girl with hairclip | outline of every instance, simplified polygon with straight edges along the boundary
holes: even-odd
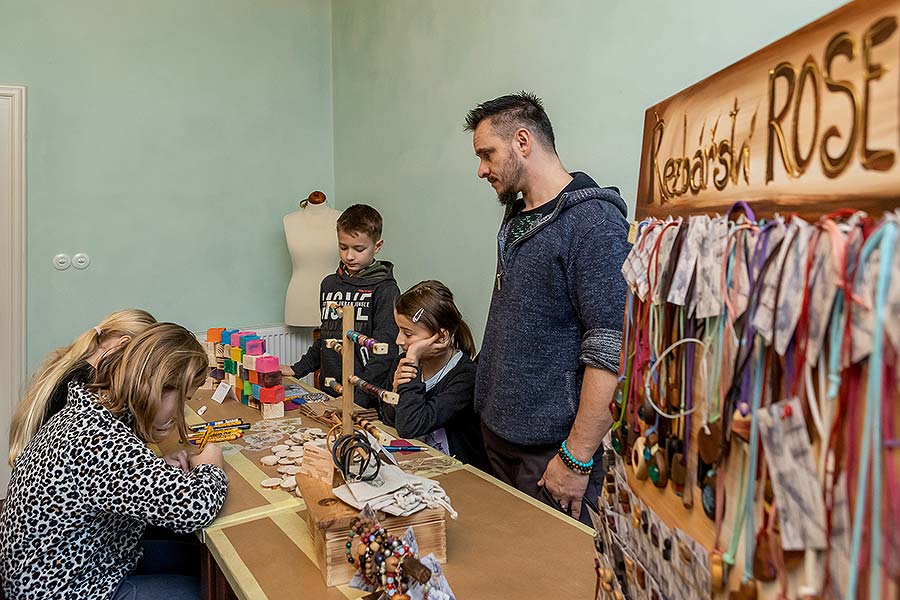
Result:
[[[393,312],[399,331],[396,343],[405,352],[394,369],[393,390],[401,396],[396,407],[381,402],[380,413],[383,421],[395,427],[404,438],[419,438],[429,445],[464,462],[483,469],[488,465],[480,428],[480,422],[474,410],[475,365],[473,361],[475,346],[471,332],[455,304],[452,293],[442,282],[430,280],[419,283],[397,298]]]
[[[179,533],[190,533],[208,526],[222,508],[228,487],[221,452],[216,444],[208,444],[198,453],[179,452],[160,458],[148,446],[176,431],[186,440],[184,404],[208,376],[208,356],[191,332],[173,323],[153,324],[118,351],[109,353],[99,362],[93,383],[71,382],[65,406],[39,430],[14,462],[8,493],[0,511],[0,572],[6,598],[110,598],[117,600],[140,598],[164,598],[172,600],[199,596],[199,578],[166,574],[136,575],[132,572],[141,556],[140,537],[148,524],[163,527]]]
[[[10,436],[9,464],[13,465],[16,459],[44,423],[61,410],[65,404],[70,382],[91,383],[98,361],[108,353],[117,351],[152,324],[156,323],[156,319],[146,311],[135,309],[127,309],[111,313],[95,326],[84,332],[69,345],[51,352],[33,377],[11,423]]]

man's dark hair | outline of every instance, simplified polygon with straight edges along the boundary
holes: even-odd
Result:
[[[368,235],[375,243],[381,239],[383,223],[382,218],[379,212],[371,206],[363,204],[357,204],[349,207],[341,214],[337,221],[337,230],[348,234],[361,233]]]
[[[522,91],[517,94],[506,95],[479,104],[467,113],[465,131],[474,131],[484,119],[490,119],[491,124],[496,132],[503,137],[510,137],[518,128],[523,127],[532,132],[547,148],[552,149],[556,153],[555,138],[551,122],[544,109],[542,100],[531,92]]]

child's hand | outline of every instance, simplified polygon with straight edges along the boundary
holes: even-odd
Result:
[[[200,453],[188,457],[190,466],[192,469],[202,464],[209,464],[224,468],[224,463],[221,449],[216,443],[208,443]]]
[[[294,377],[294,372],[292,367],[287,365],[281,365],[280,367],[281,373],[283,376],[290,377]]]
[[[186,450],[179,450],[163,457],[167,464],[180,468],[183,472],[187,472],[191,469],[189,462],[188,454]]]
[[[407,356],[401,359],[394,374],[393,391],[396,393],[399,387],[414,380],[417,377],[418,373],[417,361]]]
[[[406,358],[411,359],[414,364],[418,364],[419,360],[424,356],[433,348],[440,337],[440,333],[437,333],[427,339],[417,341],[412,343],[408,346],[405,354]]]

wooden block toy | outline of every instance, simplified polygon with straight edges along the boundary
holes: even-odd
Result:
[[[221,381],[225,378],[225,374],[224,370],[216,368],[217,369],[211,369],[211,373],[210,375],[213,379],[217,381]]]
[[[225,358],[223,366],[223,370],[227,373],[232,374],[236,374],[236,366],[234,362],[229,358]]]
[[[251,388],[252,384],[248,381],[244,380],[243,390],[243,394],[247,396],[251,396]]]
[[[280,371],[278,371],[267,373],[258,373],[259,384],[265,387],[274,387],[283,385],[283,377]]]
[[[226,329],[222,332],[221,341],[222,343],[227,345],[230,344],[230,337],[233,333],[237,333],[239,330],[235,329]]]
[[[249,378],[249,371],[241,365],[240,367],[239,365],[239,374],[240,378],[244,380],[248,380]]]
[[[249,340],[246,345],[245,351],[245,355],[250,354],[248,355],[257,356],[264,355],[266,352],[266,340],[262,339],[257,339],[253,340]]]
[[[249,331],[241,330],[231,334],[229,342],[232,347],[240,347],[240,337],[243,335],[248,335],[255,334],[255,332]]]
[[[208,363],[207,363],[210,368],[214,368],[218,366],[218,361],[215,356],[207,355],[208,359]]]
[[[224,358],[225,356],[224,345],[220,342],[216,343],[215,344],[215,354],[217,358]]]
[[[284,417],[284,405],[281,401],[276,403],[262,403],[261,405],[262,419],[268,419],[280,418]]]
[[[225,382],[233,387],[235,385],[236,381],[236,376],[232,373],[226,373],[224,378]]]
[[[248,407],[256,410],[260,410],[261,406],[259,401],[251,397],[247,397],[247,402],[245,403]]]
[[[234,386],[236,395],[240,397],[243,393],[243,381],[240,377],[236,376]]]
[[[257,399],[259,399],[260,395],[261,386],[257,384],[252,384],[251,389],[251,397]]]
[[[283,403],[285,398],[285,391],[284,386],[280,386],[272,387],[264,387],[260,388],[259,397],[260,402],[264,404],[279,403]]]
[[[280,366],[278,357],[272,356],[264,356],[262,357],[257,357],[255,366],[257,371],[260,373],[269,373],[279,371],[280,373]]]
[[[249,371],[248,370],[249,375],[249,379],[252,384],[260,385],[258,384],[260,384],[258,371],[253,370]]]
[[[222,334],[226,328],[210,328],[207,330],[206,341],[215,343],[217,342],[221,342]]]
[[[245,354],[242,361],[243,366],[249,371],[256,371],[256,362],[259,357],[251,355]]]
[[[242,350],[246,353],[246,346],[249,341],[261,339],[254,331],[253,333],[245,335],[241,335],[239,339],[239,345]]]
[[[215,349],[216,343],[211,341],[207,341],[202,343],[205,350],[208,355],[215,356]]]
[[[239,346],[232,346],[231,348],[230,355],[231,359],[238,363],[242,363],[243,353]]]

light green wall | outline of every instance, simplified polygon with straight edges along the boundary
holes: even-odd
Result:
[[[52,348],[68,341],[113,309],[132,306],[147,308],[158,317],[198,329],[217,324],[257,324],[281,322],[290,265],[280,218],[296,207],[296,199],[314,189],[333,191],[331,9],[329,0],[78,0],[0,0],[0,83],[28,85],[28,361],[30,370]],[[94,259],[89,270],[56,272],[50,264],[56,252],[73,253],[85,251]]]
[[[490,185],[477,179],[470,135],[461,131],[466,112],[477,102],[525,88],[542,96],[555,128],[560,157],[570,170],[585,170],[603,185],[617,185],[632,209],[636,190],[644,109],[841,5],[836,0],[760,0],[752,3],[716,0],[665,1],[529,0],[333,0],[335,161],[338,202],[344,205],[363,200],[376,206],[385,217],[385,255],[395,259],[401,288],[425,278],[440,278],[450,286],[478,336],[486,318],[495,264],[495,236],[501,213]]]
[[[838,1],[676,2],[408,0],[207,0],[140,2],[136,0],[0,0],[0,83],[28,85],[28,362],[31,369],[43,355],[117,307],[138,306],[197,330],[216,324],[280,323],[290,267],[280,220],[308,190],[323,189],[342,207],[358,201],[372,203],[386,216],[384,257],[395,260],[401,288],[427,277],[442,278],[454,291],[478,336],[486,317],[495,260],[494,238],[501,212],[487,183],[477,180],[469,135],[462,132],[464,114],[475,102],[525,87],[543,96],[555,126],[561,155],[568,168],[586,170],[602,183],[618,185],[631,205],[636,187],[643,109],[829,11]],[[89,270],[57,272],[49,265],[53,254],[88,252],[94,261]]]

